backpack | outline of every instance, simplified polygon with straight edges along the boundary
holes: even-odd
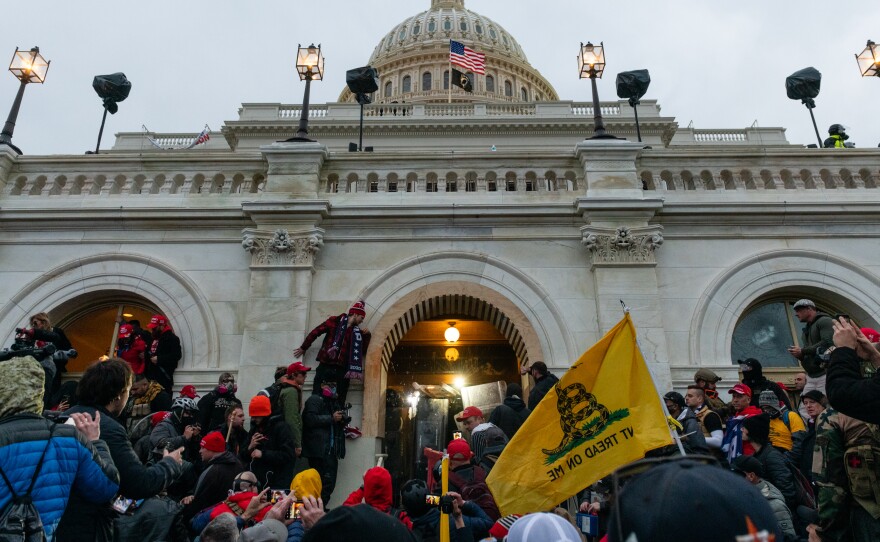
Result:
[[[817,506],[814,493],[811,482],[807,479],[797,466],[786,458],[784,458],[784,462],[789,471],[792,475],[794,481],[796,496],[796,501],[798,505],[807,507],[812,510],[817,510]]]
[[[290,384],[285,384],[277,382],[259,391],[256,395],[262,395],[269,398],[271,407],[271,416],[282,414],[281,397],[281,391]]]
[[[485,481],[486,477],[485,471],[478,466],[473,469],[473,480],[467,480],[454,471],[450,470],[448,474],[450,482],[460,489],[459,493],[465,501],[471,501],[478,505],[494,522],[500,519],[501,515],[493,496],[488,486]]]
[[[17,495],[14,491],[12,484],[8,479],[5,473],[0,468],[0,474],[12,498],[0,514],[0,542],[46,542],[46,537],[44,527],[38,511],[31,498],[31,494],[42,467],[55,430],[55,424],[51,424],[49,437],[33,475],[27,491],[24,495]]]

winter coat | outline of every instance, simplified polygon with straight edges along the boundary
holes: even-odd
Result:
[[[241,458],[242,451],[246,449],[249,442],[249,436],[247,431],[243,427],[231,432],[228,439],[226,441],[226,446],[229,451]],[[228,430],[228,426],[224,423],[212,429],[219,432],[226,438]]]
[[[193,499],[189,504],[184,506],[182,513],[184,519],[188,521],[198,512],[208,507],[219,503],[226,499],[236,476],[244,470],[242,464],[235,455],[227,451],[210,460],[199,477],[193,495]]]
[[[679,420],[683,427],[679,432],[683,444],[691,453],[709,455],[709,449],[699,422],[690,409],[684,409],[685,415],[684,419]]]
[[[280,397],[281,413],[291,429],[296,443],[296,447],[301,448],[302,444],[303,421],[302,418],[302,390],[290,384],[282,383]]]
[[[869,379],[863,378],[861,368],[861,362],[857,355],[855,350],[847,347],[838,347],[831,353],[831,361],[827,370],[826,389],[829,403],[833,405],[835,410],[853,418],[869,423],[880,424],[880,371]]]
[[[309,458],[323,458],[335,454],[337,458],[341,459],[345,457],[344,421],[334,422],[332,416],[334,412],[342,410],[341,406],[335,398],[328,398],[316,392],[307,399],[303,412],[303,433],[302,456]]]
[[[753,456],[761,462],[764,470],[764,479],[773,485],[783,494],[786,503],[790,509],[796,509],[797,505],[797,492],[795,484],[797,483],[787,465],[784,457],[781,452],[774,448],[768,442]]]
[[[481,534],[485,535],[495,522],[475,503],[467,501],[462,508],[462,514],[466,533],[461,533],[455,528],[454,519],[449,514],[450,530],[450,541],[455,542],[462,542],[472,538],[464,538],[468,535],[473,535],[473,540],[478,540],[477,536]],[[431,508],[428,512],[417,518],[411,518],[413,526],[412,530],[419,540],[439,540],[439,524],[441,516],[439,508]]]
[[[101,440],[90,442],[72,426],[63,424],[55,425],[36,414],[23,413],[0,419],[0,466],[12,485],[16,494],[22,496],[26,493],[37,466],[37,462],[45,449],[46,453],[31,496],[42,521],[47,538],[52,541],[69,500],[74,496],[98,505],[109,502],[118,491],[119,474],[111,459],[109,450],[105,442]],[[11,500],[11,494],[4,481],[0,480],[0,510],[4,509]],[[47,449],[47,441],[50,437],[50,429],[54,429]]]
[[[197,405],[199,412],[199,423],[203,429],[204,427],[207,435],[207,428],[211,428],[216,427],[226,422],[225,415],[226,410],[232,406],[242,406],[241,402],[231,390],[222,395],[216,388],[200,399]]]
[[[320,335],[324,335],[321,348],[316,357],[317,361],[331,365],[335,365],[346,366],[349,358],[349,351],[351,342],[352,330],[351,325],[346,330],[339,347],[339,351],[337,357],[332,357],[328,354],[328,350],[331,346],[335,337],[336,329],[344,315],[338,315],[329,318],[311,331],[305,338],[300,347],[305,352]],[[368,332],[362,334],[362,352],[366,353],[372,335]]]
[[[182,355],[180,340],[171,330],[166,330],[156,339],[154,339],[146,356],[150,357],[154,356],[158,358],[156,364],[148,359],[146,373],[149,378],[158,382],[168,391],[170,392],[173,385],[173,374],[177,367]]]
[[[529,394],[528,407],[530,411],[534,411],[538,404],[554,385],[558,382],[558,378],[553,374],[548,372],[548,374],[536,381],[535,385]]]
[[[145,369],[145,362],[147,345],[139,336],[134,335],[123,345],[117,347],[117,356],[127,362],[130,366],[134,374],[139,375],[144,373]]]
[[[142,465],[133,449],[124,427],[118,423],[105,408],[79,405],[70,409],[65,413],[84,412],[94,416],[96,411],[101,413],[100,427],[102,440],[106,443],[113,462],[119,473],[119,493],[130,499],[141,499],[151,497],[161,492],[182,474],[183,467],[170,458],[164,459],[149,467]],[[116,515],[106,502],[97,504],[91,503],[84,499],[72,497],[59,527],[59,536],[61,540],[82,541],[100,540],[98,533],[111,527],[112,520]]]
[[[171,415],[159,422],[150,434],[150,443],[153,449],[160,447],[167,447],[173,450],[187,445],[187,441],[178,427],[179,423],[175,418],[173,412]]]
[[[829,315],[819,312],[812,322],[806,324],[802,332],[802,351],[803,357],[801,364],[808,376],[814,378],[822,376],[826,373],[825,369],[821,367],[821,361],[818,357],[818,354],[823,352],[828,348],[833,345],[833,320]]]
[[[762,480],[755,486],[767,500],[785,537],[785,542],[794,541],[798,539],[794,528],[792,514],[785,502],[785,498],[777,488],[765,480]]]
[[[514,435],[528,417],[531,411],[522,399],[516,396],[504,398],[504,402],[493,410],[488,421],[501,429],[510,440]]]
[[[293,478],[296,459],[294,442],[291,430],[279,414],[266,419],[263,427],[254,426],[248,434],[248,444],[255,433],[259,432],[268,439],[256,447],[262,452],[262,457],[257,459],[251,459],[251,452],[246,445],[240,452],[240,458],[246,469],[254,473],[262,487],[284,488],[289,486]]]

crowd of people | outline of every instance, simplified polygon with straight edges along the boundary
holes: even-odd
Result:
[[[564,506],[503,517],[486,480],[504,450],[558,380],[541,361],[521,370],[534,379],[527,398],[520,383],[508,383],[505,400],[488,414],[471,404],[454,417],[464,433],[448,442],[444,451],[423,449],[429,465],[426,477],[407,480],[395,493],[391,473],[381,465],[365,471],[361,485],[342,500],[335,496],[339,461],[345,457],[346,439],[358,436],[343,399],[348,380],[361,377],[370,332],[362,327],[364,303],[355,303],[347,314],[331,317],[312,332],[294,354],[298,358],[321,334],[325,334],[312,394],[305,395],[304,385],[311,368],[297,360],[277,370],[272,383],[242,405],[233,373],[221,373],[216,386],[201,397],[192,385],[173,387],[181,347],[165,316],[153,316],[147,331],[129,322],[120,326],[118,356],[91,365],[61,401],[47,365],[27,356],[0,363],[0,532],[9,527],[9,509],[21,521],[12,528],[43,533],[48,541],[181,541],[439,540],[446,521],[451,541],[613,541],[696,540],[855,541],[880,540],[880,383],[873,368],[880,367],[879,333],[819,312],[811,300],[800,300],[793,309],[805,326],[800,347],[788,349],[804,368],[792,390],[765,377],[760,359],[739,360],[742,378],[721,395],[718,374],[701,367],[684,393],[670,391],[662,396],[676,443],[621,468],[577,494],[576,517]],[[31,319],[32,341],[62,340],[43,312]]]

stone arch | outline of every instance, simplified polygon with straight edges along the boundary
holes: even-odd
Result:
[[[825,252],[797,249],[759,253],[739,262],[717,277],[703,293],[698,302],[690,328],[690,363],[696,365],[722,365],[729,362],[734,328],[739,319],[753,302],[771,292],[794,287],[819,289],[847,304],[851,314],[860,321],[876,323],[880,318],[880,294],[876,288],[878,277],[855,263]]]
[[[158,307],[168,317],[175,332],[180,338],[183,351],[181,369],[205,369],[219,367],[219,333],[208,301],[193,281],[166,263],[137,254],[115,253],[103,253],[72,260],[48,271],[24,287],[0,309],[0,332],[4,333],[4,345],[12,341],[15,327],[20,326],[28,315],[42,311],[49,311],[87,294],[109,290],[129,291],[138,294]]]
[[[578,355],[561,310],[554,304],[545,290],[515,266],[485,254],[467,252],[450,251],[417,256],[391,267],[362,290],[359,297],[366,302],[368,319],[365,323],[372,332],[372,344],[384,346],[402,317],[421,301],[450,294],[468,296],[481,300],[497,308],[517,329],[523,344],[522,354],[532,361],[544,360],[549,367],[568,367]],[[387,373],[382,360],[386,353],[383,347],[374,347],[367,352],[364,392],[364,412],[376,412],[378,416],[364,418],[364,433],[377,437],[384,407],[383,391]]]

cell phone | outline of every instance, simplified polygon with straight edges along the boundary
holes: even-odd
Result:
[[[68,395],[63,395],[60,400],[59,403],[64,402],[68,402],[69,404],[70,396]]]
[[[303,505],[303,501],[298,500],[292,503],[290,508],[286,511],[285,519],[299,519],[301,516],[301,510]]]
[[[287,491],[278,489],[280,490],[271,490],[270,504],[274,504],[282,500],[287,496]]]
[[[120,495],[115,498],[112,504],[112,508],[121,514],[125,514],[130,508],[134,501],[125,497]]]

